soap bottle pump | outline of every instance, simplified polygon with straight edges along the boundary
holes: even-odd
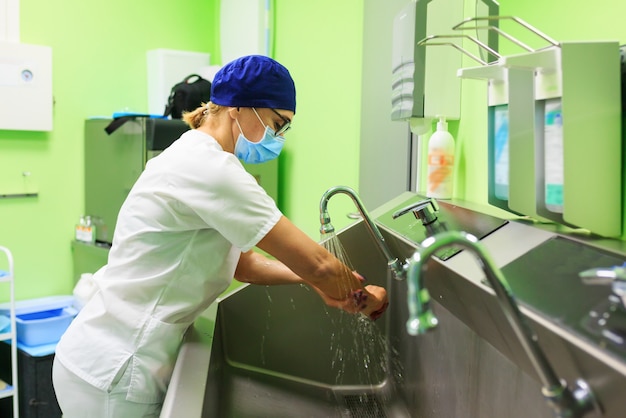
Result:
[[[431,135],[428,146],[428,158],[427,197],[442,199],[451,199],[453,190],[453,171],[455,151],[455,146],[454,139],[447,129],[447,123],[444,116],[438,116],[437,130]]]

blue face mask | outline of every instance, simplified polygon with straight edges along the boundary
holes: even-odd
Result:
[[[275,135],[275,131],[268,126],[266,126],[263,138],[258,142],[251,142],[245,137],[238,122],[237,123],[241,132],[236,141],[234,152],[235,156],[246,163],[253,164],[261,163],[272,160],[278,157],[283,147],[285,141],[283,137]]]

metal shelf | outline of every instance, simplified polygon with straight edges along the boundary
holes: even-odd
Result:
[[[8,248],[0,246],[0,253],[3,253],[6,259],[5,265],[9,268],[5,271],[0,271],[0,283],[9,286],[10,324],[10,331],[2,333],[0,333],[0,342],[10,344],[11,358],[11,385],[7,381],[7,386],[4,390],[0,391],[0,399],[12,397],[13,409],[13,418],[19,418],[18,387],[17,347],[16,318],[14,288],[14,266],[12,254]]]
[[[38,193],[0,193],[0,199],[13,198],[23,198],[38,197]]]

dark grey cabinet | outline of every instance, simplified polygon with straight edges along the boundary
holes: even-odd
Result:
[[[52,369],[54,354],[39,356],[33,356],[18,348],[18,390],[20,418],[61,418],[62,414],[57,401],[52,382]],[[5,381],[10,382],[10,345],[0,342],[0,378]],[[12,404],[10,398],[0,399],[0,417],[12,416]]]

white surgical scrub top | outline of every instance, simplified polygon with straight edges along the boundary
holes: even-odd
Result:
[[[150,160],[128,196],[120,211],[108,263],[93,276],[100,290],[80,312],[63,336],[56,349],[56,357],[68,369],[94,386],[106,391],[127,368],[131,368],[131,383],[127,399],[136,402],[162,402],[181,340],[186,329],[231,282],[241,253],[254,247],[280,219],[281,213],[272,200],[233,154],[224,151],[214,138],[197,130],[192,130],[185,133],[159,156]]]

